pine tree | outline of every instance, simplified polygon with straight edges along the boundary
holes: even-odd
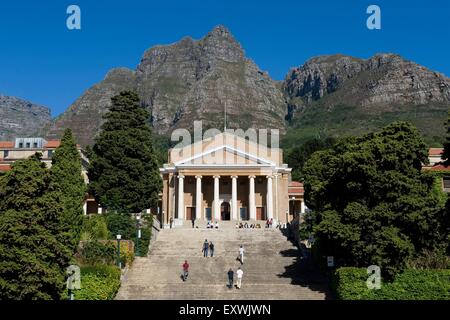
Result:
[[[90,189],[100,203],[108,208],[125,212],[138,212],[156,205],[158,198],[158,194],[162,185],[152,139],[151,129],[148,123],[149,113],[141,106],[137,93],[130,91],[125,91],[112,98],[112,105],[109,111],[105,116],[106,121],[102,127],[102,131],[96,139],[92,152],[89,171]]]
[[[82,161],[75,142],[71,129],[66,129],[63,135],[60,146],[56,149],[52,158],[52,165],[51,170],[52,178],[55,183],[62,192],[63,196],[63,201],[64,211],[62,223],[63,235],[63,239],[68,242],[69,248],[74,252],[80,239],[81,231],[83,220],[83,202],[86,191],[86,187],[82,173]]]
[[[61,221],[63,212],[62,195],[59,189],[52,181],[49,171],[41,160],[41,154],[36,154],[28,159],[18,161],[13,164],[12,169],[0,178],[0,300],[9,299],[61,299],[65,291],[65,270],[69,263],[71,257],[71,253],[61,239]]]

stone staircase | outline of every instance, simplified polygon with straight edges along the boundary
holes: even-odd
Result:
[[[182,227],[171,229],[164,229],[160,231],[157,239],[151,246],[148,257],[138,257],[124,278],[116,299],[157,299],[172,300],[197,299],[208,300],[221,299],[258,300],[325,299],[329,297],[326,279],[307,269],[305,262],[299,255],[297,247],[287,240],[280,230],[270,229],[234,229],[234,223],[220,224],[219,229],[207,229],[202,225],[197,228]],[[228,289],[227,284],[227,272],[231,267],[235,272],[240,263],[236,258],[241,244],[245,247],[245,264],[241,267],[244,273],[241,289]],[[205,239],[215,244],[214,257],[203,258],[201,250]],[[185,283],[180,279],[183,261],[187,259],[190,266],[189,278]]]

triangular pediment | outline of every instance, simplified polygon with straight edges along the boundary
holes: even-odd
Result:
[[[266,159],[251,154],[244,151],[239,150],[227,145],[222,146],[218,147],[199,154],[194,155],[191,157],[175,163],[176,166],[183,165],[192,165],[196,164],[199,165],[203,164],[208,165],[214,164],[215,165],[239,164],[252,165],[275,165],[275,164]]]

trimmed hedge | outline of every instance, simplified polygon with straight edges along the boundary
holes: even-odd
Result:
[[[450,300],[450,269],[432,270],[422,270],[410,269],[406,270],[401,274],[397,275],[392,283],[382,282],[380,290],[371,290],[367,288],[366,281],[369,276],[365,268],[356,268],[344,267],[336,270],[332,277],[332,288],[335,292],[338,299],[347,300]]]
[[[75,300],[113,300],[120,286],[120,279],[121,273],[117,266],[98,265],[96,266],[85,266],[81,267],[81,289],[74,292],[75,296]]]

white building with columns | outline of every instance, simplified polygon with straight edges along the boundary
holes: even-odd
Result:
[[[226,220],[239,221],[263,221],[272,218],[279,222],[283,223],[294,218],[290,209],[288,189],[291,169],[283,161],[283,154],[281,148],[270,148],[228,132],[226,132],[183,147],[170,149],[167,163],[160,170],[163,180],[163,189],[160,207],[164,224],[168,225],[172,218],[176,225],[181,223],[185,220],[201,220],[222,221]]]

